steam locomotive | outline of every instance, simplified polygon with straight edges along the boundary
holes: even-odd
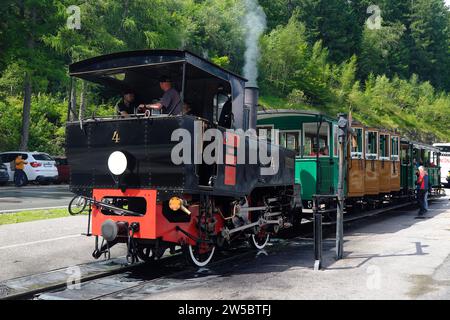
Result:
[[[256,135],[258,92],[255,87],[246,87],[246,79],[225,70],[190,52],[171,50],[145,50],[104,55],[75,63],[68,68],[72,79],[82,79],[117,92],[132,89],[141,101],[151,101],[161,96],[158,79],[164,75],[173,79],[173,85],[180,93],[182,101],[189,100],[192,110],[190,115],[154,114],[150,112],[123,117],[116,115],[105,117],[94,116],[83,119],[68,121],[66,127],[66,153],[71,162],[70,190],[88,200],[90,208],[88,234],[96,237],[94,257],[98,258],[117,243],[127,243],[129,262],[141,260],[148,261],[160,258],[168,249],[173,255],[179,246],[190,262],[199,268],[210,262],[217,248],[225,247],[233,241],[247,241],[258,250],[264,248],[270,236],[282,229],[299,223],[301,212],[300,185],[294,182],[295,152],[260,139]],[[207,161],[205,154],[210,154],[214,161]],[[177,155],[183,159],[181,163],[173,160]],[[74,111],[77,103],[71,103],[70,111]]]

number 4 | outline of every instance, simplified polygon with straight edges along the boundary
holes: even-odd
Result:
[[[118,143],[120,142],[120,138],[118,130],[117,132],[116,130],[113,134],[112,140],[116,142],[114,143]]]

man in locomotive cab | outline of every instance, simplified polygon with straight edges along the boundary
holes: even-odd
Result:
[[[164,93],[160,101],[156,103],[152,104],[143,104],[139,105],[139,110],[141,111],[150,110],[148,109],[161,110],[165,114],[176,116],[182,114],[182,103],[181,98],[179,93],[172,85],[172,80],[168,77],[164,76],[159,79],[160,84],[160,88],[164,91]]]
[[[123,93],[123,97],[116,105],[116,109],[119,115],[123,117],[128,117],[133,114],[135,114],[135,111],[138,106],[136,102],[135,101],[135,95],[133,91],[131,90],[125,90]]]

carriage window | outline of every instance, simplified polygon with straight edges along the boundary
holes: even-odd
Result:
[[[399,137],[392,137],[391,142],[391,159],[394,160],[399,160]]]
[[[401,151],[400,149],[401,155],[402,163],[406,165],[408,165],[410,160],[408,150],[408,145],[406,144],[402,144],[401,147]]]
[[[450,146],[445,146],[439,145],[437,146],[436,146],[441,152],[442,153],[450,153]]]
[[[414,146],[413,153],[412,159],[413,157],[413,162],[415,165],[419,165],[423,164],[423,158],[421,154],[421,151],[417,149]]]
[[[266,137],[268,141],[270,141],[275,144],[277,144],[277,142],[276,141],[272,141],[272,133],[273,127],[267,126],[269,127],[262,126],[258,126],[257,129],[257,133],[258,137]]]
[[[425,166],[429,167],[430,165],[431,155],[431,151],[426,150],[424,156],[424,162]]]
[[[389,160],[390,155],[389,154],[389,144],[390,142],[389,135],[381,134],[380,137],[380,159],[385,160]]]
[[[362,159],[363,157],[363,129],[361,128],[356,128],[355,131],[356,136],[353,136],[352,138],[351,153],[351,157],[355,159]]]
[[[319,156],[329,156],[330,152],[329,147],[330,138],[329,140],[330,131],[328,123],[303,123],[303,156],[308,157],[316,157],[319,153]]]
[[[371,132],[366,132],[366,159],[372,160],[378,158],[378,132],[370,131]]]
[[[284,147],[290,150],[296,151],[296,155],[300,155],[300,133],[299,131],[295,131],[293,132],[280,132],[279,135],[279,145]]]
[[[437,163],[438,156],[436,152],[431,152],[431,158],[430,167],[434,167],[438,164]]]

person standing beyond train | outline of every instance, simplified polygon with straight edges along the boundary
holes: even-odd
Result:
[[[425,206],[425,196],[428,190],[428,176],[423,166],[419,166],[419,174],[418,179],[416,183],[417,187],[417,198],[419,203],[420,209],[418,214],[419,216],[423,216],[427,211],[426,207]]]
[[[22,155],[18,155],[15,160],[15,165],[14,182],[16,187],[20,187],[24,185],[25,183],[25,177],[24,168],[25,164],[27,164],[29,163],[24,160],[23,161]]]

